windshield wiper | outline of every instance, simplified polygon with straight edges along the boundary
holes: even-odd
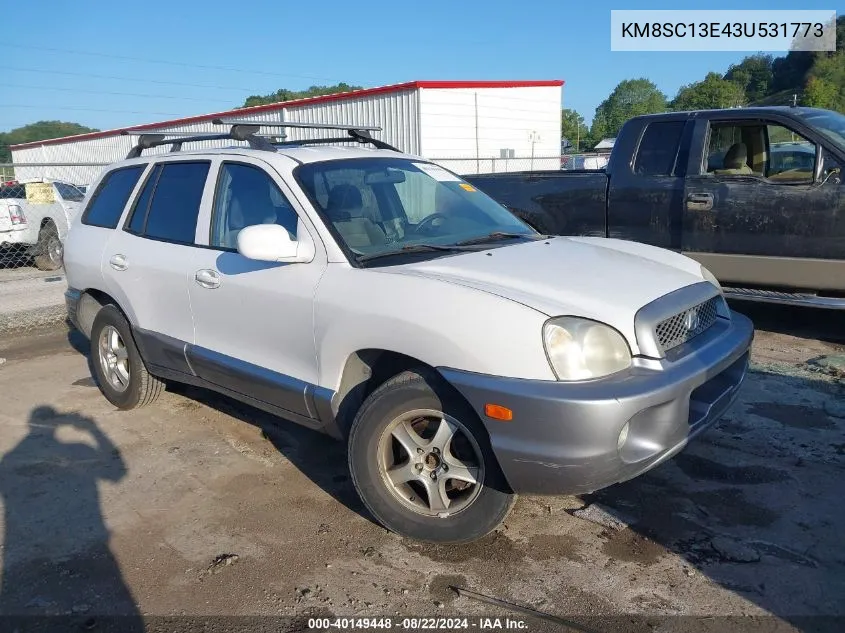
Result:
[[[528,239],[542,239],[546,236],[541,236],[535,237],[529,234],[503,232],[497,231],[486,235],[461,241],[457,242],[455,246],[462,246],[487,243],[507,239],[525,238]]]
[[[437,251],[458,252],[472,249],[461,248],[460,245],[447,245],[425,244],[413,244],[404,246],[397,250],[393,250],[385,252],[360,255],[356,257],[357,261],[363,262],[381,258],[406,254]]]

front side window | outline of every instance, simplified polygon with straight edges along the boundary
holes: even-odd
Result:
[[[710,127],[706,157],[706,173],[721,176],[755,176],[775,183],[806,184],[813,181],[817,148],[813,143],[785,126],[773,123],[745,122],[730,123],[713,123]]]
[[[425,245],[432,247],[461,246],[460,242],[480,240],[492,233],[515,234],[518,238],[535,239],[539,235],[498,203],[459,177],[432,163],[401,158],[357,158],[305,164],[295,169],[295,177],[344,245],[356,256],[369,256],[400,251],[404,248]]]
[[[82,224],[112,229],[116,227],[123,210],[146,165],[136,165],[129,167],[115,170],[107,174],[90,201],[82,219]]]
[[[805,138],[784,126],[769,124],[766,128],[769,152],[765,172],[766,177],[772,180],[809,183],[813,181],[816,156],[816,146]]]
[[[296,239],[298,216],[294,210],[271,177],[260,168],[238,163],[225,163],[221,166],[216,189],[210,239],[211,246],[229,249],[237,249],[237,234],[245,227],[260,224],[278,224],[287,229],[292,239]]]
[[[730,175],[762,175],[764,168],[761,161],[755,163],[752,157],[752,152],[758,155],[763,151],[764,143],[762,128],[758,125],[743,125],[731,123],[715,123],[710,126],[706,156],[706,173],[723,176]]]
[[[146,237],[183,244],[194,244],[198,215],[204,187],[210,166],[210,162],[169,162],[156,166],[153,171],[136,203],[129,229]]]

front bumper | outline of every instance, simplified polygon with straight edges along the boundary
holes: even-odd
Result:
[[[746,373],[754,330],[749,318],[733,312],[730,320],[720,318],[711,328],[686,344],[684,354],[675,360],[638,359],[630,369],[605,379],[578,383],[513,379],[439,368],[442,375],[463,394],[484,422],[502,470],[514,492],[536,494],[578,494],[591,492],[635,477],[665,461],[683,449],[690,440],[714,423],[733,402]],[[513,410],[513,421],[501,422],[484,416],[486,403],[500,404]],[[627,423],[627,439],[619,445],[620,434]]]

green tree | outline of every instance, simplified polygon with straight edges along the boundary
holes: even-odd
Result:
[[[638,115],[661,112],[667,109],[666,96],[658,90],[654,83],[644,78],[621,81],[606,99],[597,107],[590,135],[597,141],[607,137],[615,137],[625,122],[630,118]]]
[[[673,100],[670,105],[673,110],[695,110],[734,107],[744,105],[745,101],[745,92],[742,86],[735,82],[724,79],[718,73],[712,72],[707,74],[704,80],[683,86]]]
[[[773,76],[772,68],[774,59],[771,55],[759,54],[745,57],[740,63],[731,65],[723,78],[734,82],[743,87],[746,102],[753,102],[766,96],[770,93]]]
[[[362,86],[350,85],[343,82],[337,84],[328,86],[320,85],[310,86],[308,89],[300,91],[294,91],[282,88],[273,93],[266,95],[253,95],[248,97],[245,101],[242,107],[249,107],[312,97],[358,90],[362,89]]]
[[[836,23],[836,52],[819,52],[791,51],[782,57],[776,58],[773,62],[773,78],[771,88],[772,93],[789,90],[799,93],[811,75],[815,74],[813,70],[816,64],[828,58],[836,57],[838,52],[845,49],[845,16],[838,16]]]
[[[806,83],[802,100],[803,104],[812,107],[831,109],[835,109],[839,96],[840,91],[836,85],[825,79],[814,76],[811,76]]]
[[[569,141],[577,152],[581,147],[585,147],[589,141],[589,129],[586,124],[583,117],[577,112],[571,109],[563,109],[561,112],[561,136]]]
[[[0,133],[0,163],[11,162],[11,153],[8,147],[12,145],[98,131],[96,129],[83,126],[77,123],[57,121],[41,121],[17,128],[5,133]]]
[[[818,58],[808,73],[808,78],[803,91],[802,104],[845,112],[845,50],[840,50],[835,55]]]

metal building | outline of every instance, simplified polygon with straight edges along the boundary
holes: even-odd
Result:
[[[377,125],[383,129],[373,135],[407,152],[435,160],[458,173],[475,173],[496,170],[501,161],[532,157],[532,168],[559,168],[560,116],[563,80],[539,81],[418,81],[221,112],[134,126],[132,130],[157,130],[177,132],[204,132],[223,131],[211,121],[217,117],[228,117],[256,121],[283,121]],[[82,184],[90,183],[102,167],[67,165],[77,163],[109,163],[124,158],[137,137],[121,135],[121,129],[110,130],[11,146],[13,163],[17,164],[36,163],[47,166],[14,168],[17,179],[47,177]],[[320,133],[313,130],[288,129],[287,140],[295,140]],[[210,141],[206,147],[231,145],[233,141]],[[260,133],[278,134],[278,128],[263,128]]]

